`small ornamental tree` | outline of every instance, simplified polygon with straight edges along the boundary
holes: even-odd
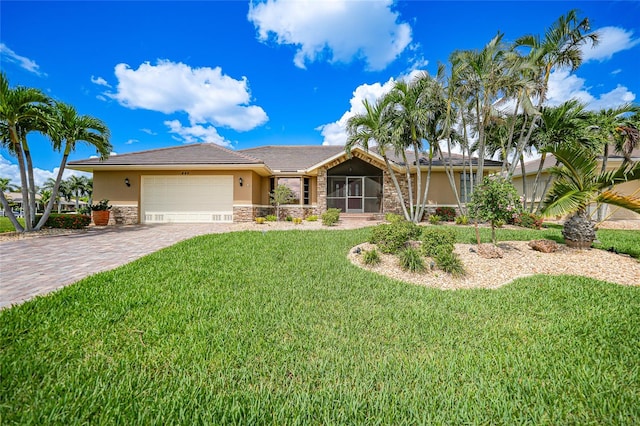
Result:
[[[276,207],[276,217],[279,222],[280,216],[280,206],[284,204],[289,204],[293,202],[296,198],[295,194],[288,186],[284,185],[278,185],[272,192],[270,195],[271,203],[273,205]]]
[[[492,235],[492,242],[496,244],[495,226],[497,221],[502,221],[507,222],[522,211],[522,201],[516,189],[511,182],[501,177],[494,176],[484,178],[482,184],[474,189],[471,201],[468,206],[469,212],[476,220],[489,221],[491,225]]]

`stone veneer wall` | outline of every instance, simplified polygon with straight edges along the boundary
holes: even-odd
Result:
[[[395,186],[391,177],[387,170],[383,170],[383,213],[391,213],[402,214],[402,208],[396,192]],[[408,192],[406,179],[398,178],[398,181],[405,200],[408,200]]]
[[[326,211],[327,207],[327,169],[328,168],[324,167],[318,170],[317,181],[317,212],[313,214],[320,214]]]
[[[118,206],[114,205],[112,207],[109,220],[108,225],[126,225],[137,224],[139,223],[138,210],[138,206]]]
[[[234,207],[234,222],[251,222],[257,217],[265,217],[268,215],[275,215],[275,207],[271,206],[249,206],[245,207]],[[288,206],[280,208],[280,219],[285,220],[287,216],[303,218],[303,219],[311,215],[318,214],[318,211],[316,207],[308,206]]]

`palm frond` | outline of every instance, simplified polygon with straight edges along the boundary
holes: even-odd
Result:
[[[595,198],[597,202],[604,203],[615,206],[630,210],[636,213],[640,214],[640,198],[624,195],[611,191],[605,191]]]

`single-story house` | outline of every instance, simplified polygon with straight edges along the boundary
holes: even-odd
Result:
[[[391,212],[400,213],[401,209],[396,192],[383,158],[374,151],[355,146],[349,156],[343,146],[265,146],[234,151],[211,143],[203,143],[114,155],[105,160],[94,158],[69,162],[68,168],[93,173],[93,200],[109,199],[112,206],[111,224],[179,222],[234,222],[251,221],[256,217],[274,214],[274,208],[270,203],[270,193],[278,185],[285,185],[292,189],[297,198],[294,202],[282,208],[282,214],[303,218],[313,214],[320,214],[330,208],[339,208],[344,212],[376,215]],[[456,201],[442,162],[434,160],[429,196],[429,206],[456,206]],[[468,173],[459,157],[454,156],[452,162],[457,189],[459,193]],[[406,194],[405,165],[395,157],[391,163]],[[487,174],[499,171],[500,163],[487,160],[484,167]],[[415,178],[417,171],[415,157],[408,153],[409,169]],[[422,172],[423,183],[426,178],[426,161],[420,157]]]
[[[524,163],[524,175],[520,167],[514,173],[512,182],[519,192],[521,196],[524,196],[526,187],[526,195],[527,203],[533,202],[537,203],[543,198],[542,193],[546,182],[549,182],[548,188],[550,188],[552,183],[552,178],[549,172],[550,168],[556,166],[557,162],[555,157],[551,154],[546,156],[542,169],[537,190],[535,196],[533,192],[535,180],[540,164],[541,158]],[[605,205],[601,207],[603,212],[603,217],[614,220],[640,220],[640,215],[629,210],[617,207]],[[617,185],[615,190],[623,195],[630,195],[636,197],[640,197],[640,181],[633,181]],[[613,153],[607,157],[607,171],[614,170],[621,166],[624,159],[622,155]],[[640,149],[635,149],[631,154],[631,161],[640,161]],[[588,206],[588,212],[595,218],[596,205],[594,204]],[[601,169],[603,156],[600,156],[598,164],[598,172]],[[610,147],[609,152],[614,152],[613,147]]]

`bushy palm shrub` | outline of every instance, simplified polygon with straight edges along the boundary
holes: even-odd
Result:
[[[341,210],[337,208],[331,208],[326,211],[321,215],[323,225],[328,226],[332,226],[338,223],[340,215]]]
[[[456,236],[453,230],[440,228],[433,228],[429,227],[424,229],[421,236],[423,254],[430,257],[435,257],[440,251],[453,252]]]
[[[464,275],[465,273],[464,267],[461,260],[457,254],[452,251],[442,250],[438,251],[434,258],[437,267],[443,271],[450,274],[455,277],[459,277]]]
[[[370,237],[369,242],[377,245],[381,252],[394,254],[399,252],[411,240],[419,239],[421,232],[421,228],[413,222],[403,220],[386,224],[380,224],[373,228]]]

